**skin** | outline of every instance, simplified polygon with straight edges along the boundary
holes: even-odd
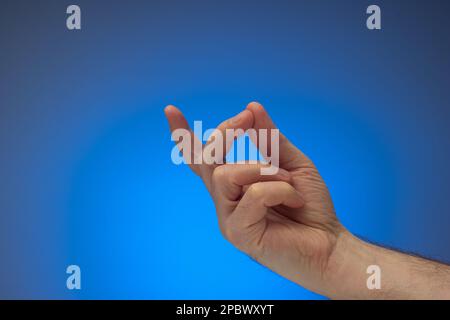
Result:
[[[375,246],[356,238],[338,221],[328,189],[313,162],[280,133],[279,148],[279,169],[277,174],[266,176],[260,174],[261,164],[204,164],[190,165],[193,172],[200,176],[214,201],[221,231],[225,238],[239,249],[270,269],[290,280],[317,293],[336,299],[450,299],[450,268],[446,265]],[[225,134],[225,129],[266,129],[270,131],[276,127],[266,111],[259,103],[252,102],[238,115],[221,123],[216,129]],[[188,123],[180,110],[173,106],[167,106],[165,112],[171,131],[181,128],[190,130]],[[367,268],[371,265],[379,265],[382,274],[381,289],[371,290],[367,289]],[[257,146],[259,141],[253,141]]]

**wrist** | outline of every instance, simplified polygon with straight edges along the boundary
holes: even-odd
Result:
[[[360,299],[369,298],[375,293],[368,289],[367,284],[367,280],[370,275],[366,272],[369,266],[377,264],[376,258],[373,251],[374,249],[372,245],[365,242],[356,237],[344,228],[338,235],[335,247],[329,257],[327,267],[324,273],[324,294],[328,297],[334,299]]]
[[[344,229],[338,236],[335,247],[329,258],[327,268],[324,274],[323,295],[333,299],[448,299],[450,295],[450,267],[417,257],[386,249],[363,241],[354,236]],[[380,287],[374,288],[367,285],[373,271],[369,271],[372,265],[379,269]]]

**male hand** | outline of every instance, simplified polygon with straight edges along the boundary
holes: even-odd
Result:
[[[328,265],[329,259],[335,247],[339,234],[343,229],[337,220],[328,190],[318,171],[312,162],[280,133],[279,150],[279,169],[276,175],[260,175],[262,164],[191,165],[192,170],[203,179],[215,203],[221,231],[228,240],[241,250],[262,264],[287,278],[320,293]],[[257,103],[250,103],[244,111],[235,118],[222,123],[218,128],[222,133],[227,129],[268,129],[270,138],[270,130],[276,127],[263,107]],[[165,111],[172,131],[179,128],[189,129],[187,122],[181,112],[173,106],[168,106]]]
[[[262,164],[201,164],[191,165],[192,170],[202,178],[214,201],[221,230],[225,237],[238,248],[259,262],[281,275],[313,291],[331,298],[348,299],[374,298],[379,299],[450,299],[450,267],[444,264],[390,250],[364,242],[350,234],[337,220],[328,190],[313,162],[291,143],[280,132],[279,137],[279,171],[273,175],[261,175]],[[235,117],[220,124],[217,130],[225,136],[226,129],[267,129],[270,133],[276,127],[262,106],[257,103],[250,103],[245,110]],[[172,106],[168,106],[165,111],[172,131],[179,128],[190,129],[181,111]],[[368,284],[367,268],[374,265],[382,272],[381,286],[373,291]],[[230,145],[224,143],[225,154]],[[262,142],[255,139],[257,147]],[[196,139],[191,131],[192,138]]]

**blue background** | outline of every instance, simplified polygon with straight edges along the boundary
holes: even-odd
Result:
[[[365,24],[368,1],[78,1],[82,11],[82,31],[68,31],[65,24],[68,1],[1,1],[0,14],[0,298],[104,298],[193,299],[197,298],[312,299],[323,298],[286,280],[250,260],[223,239],[217,227],[214,206],[200,180],[185,166],[174,166],[169,155],[173,146],[162,109],[169,103],[179,106],[191,121],[202,120],[205,128],[214,127],[222,120],[236,114],[254,99],[264,104],[285,135],[313,159],[330,188],[339,218],[352,232],[376,242],[443,260],[450,260],[450,204],[449,200],[450,126],[450,49],[448,1],[375,1],[382,9],[382,31],[369,31]],[[66,266],[77,263],[82,269],[82,291],[66,290]]]

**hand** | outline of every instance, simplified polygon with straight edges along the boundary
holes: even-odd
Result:
[[[215,203],[221,231],[230,242],[259,262],[287,278],[320,293],[330,257],[336,245],[338,236],[343,230],[336,217],[331,199],[326,186],[314,164],[280,133],[279,150],[280,169],[276,175],[264,176],[260,174],[261,164],[237,164],[209,165],[203,164],[191,166],[192,170],[203,179]],[[223,132],[229,128],[240,128],[246,130],[252,127],[257,130],[266,129],[270,130],[276,128],[264,108],[259,103],[250,103],[244,111],[233,120],[224,121],[217,129]],[[172,106],[168,106],[165,111],[172,131],[178,128],[189,129],[188,124],[180,111]]]
[[[361,241],[349,233],[339,222],[335,214],[331,198],[326,186],[314,164],[280,133],[279,146],[279,171],[274,175],[261,175],[262,164],[205,164],[191,165],[192,170],[201,177],[215,202],[220,228],[225,237],[238,248],[277,273],[313,291],[331,298],[346,299],[374,298],[379,299],[450,299],[450,267],[444,264],[390,250]],[[220,124],[217,129],[223,133],[228,129],[266,129],[270,132],[275,126],[267,113],[259,103],[252,103],[237,116]],[[165,111],[172,131],[179,128],[189,129],[187,122],[181,112],[173,106],[168,106]],[[375,290],[369,289],[367,268],[374,265],[382,272],[381,286]],[[224,144],[225,153],[229,146]],[[257,146],[261,143],[254,138]],[[195,139],[191,130],[190,135]]]

